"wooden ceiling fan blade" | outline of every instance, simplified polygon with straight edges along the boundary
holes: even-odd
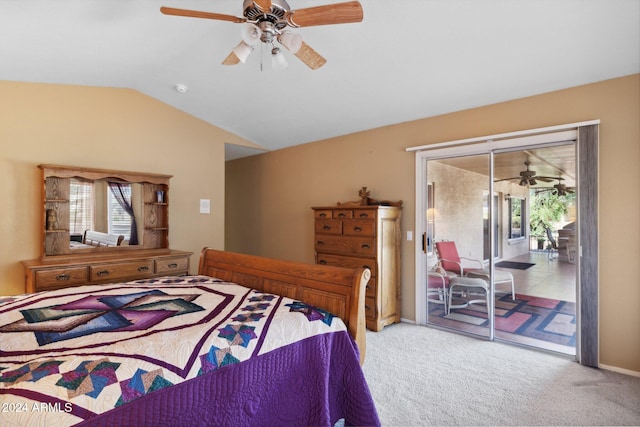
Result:
[[[321,67],[326,63],[326,59],[319,54],[312,48],[303,41],[301,46],[299,50],[294,54],[298,58],[313,70],[317,69]]]
[[[357,1],[348,2],[300,9],[289,12],[286,17],[288,24],[293,27],[303,27],[360,22],[363,20],[363,10],[361,4]]]
[[[235,23],[242,23],[246,22],[246,18],[223,14],[209,12],[188,10],[184,9],[180,9],[167,7],[161,7],[160,10],[162,14],[168,15],[200,18],[227,21]]]

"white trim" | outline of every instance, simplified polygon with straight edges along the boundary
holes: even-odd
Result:
[[[598,364],[598,368],[627,375],[640,378],[640,372],[636,371],[629,370],[613,366],[602,364]]]
[[[487,154],[491,152],[496,152],[516,150],[522,147],[530,147],[548,145],[553,145],[577,141],[577,129],[549,133],[539,134],[496,140],[482,140],[464,145],[456,145],[444,146],[416,151],[416,155],[434,159],[441,157],[451,157]]]
[[[415,201],[415,222],[414,249],[415,253],[414,262],[415,269],[414,273],[416,278],[420,280],[427,280],[427,270],[428,254],[422,248],[423,235],[426,231],[425,222],[427,181],[426,166],[426,160],[422,157],[416,154],[415,161],[415,181],[416,194]],[[427,311],[426,306],[427,290],[426,286],[416,286],[415,292],[416,296],[415,301],[415,313],[416,323],[423,325],[427,323]]]
[[[593,120],[568,124],[558,125],[548,127],[498,134],[450,141],[412,147],[406,148],[405,151],[410,152],[429,150],[459,145],[463,145],[485,141],[492,141],[526,136],[573,129],[577,129],[579,127],[590,125],[599,125],[601,120],[597,119],[598,120]]]

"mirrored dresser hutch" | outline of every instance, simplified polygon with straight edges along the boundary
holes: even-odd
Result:
[[[169,175],[51,165],[39,165],[42,175],[41,231],[42,235],[41,257],[37,259],[24,261],[26,293],[83,285],[127,281],[160,276],[188,274],[191,252],[180,251],[169,249]],[[137,227],[131,232],[138,236],[122,243],[122,237],[111,239],[106,227],[108,204],[103,200],[113,182],[128,187],[128,201],[136,219]],[[95,193],[90,198],[93,202],[93,217],[98,218],[93,225],[100,225],[104,230],[86,230],[82,233],[72,232],[71,222],[78,213],[78,187],[89,185]],[[104,236],[104,241],[94,236]]]

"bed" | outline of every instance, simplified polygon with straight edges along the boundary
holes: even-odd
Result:
[[[236,426],[379,425],[378,415],[360,366],[365,356],[364,290],[371,273],[365,269],[347,269],[283,261],[204,248],[201,254],[198,275],[161,277],[122,283],[82,286],[0,299],[0,416],[3,425],[117,425],[188,426],[205,425]]]

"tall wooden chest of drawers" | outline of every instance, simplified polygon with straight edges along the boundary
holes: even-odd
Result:
[[[400,229],[401,207],[387,206],[360,206],[356,207],[314,207],[315,235],[314,239],[316,263],[350,268],[365,267],[370,269],[372,276],[367,286],[365,301],[366,322],[367,328],[373,331],[380,331],[385,325],[400,321],[400,245],[401,233]]]

